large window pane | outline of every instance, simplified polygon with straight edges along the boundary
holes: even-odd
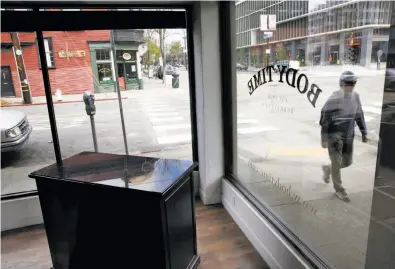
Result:
[[[115,85],[117,78],[120,86],[126,130],[126,138],[129,154],[188,159],[192,159],[190,108],[186,29],[145,29],[113,30],[116,50],[112,51],[110,36],[112,30],[106,29],[91,31],[43,31],[46,63],[48,67],[62,158],[66,158],[83,151],[95,151],[91,118],[87,114],[82,94],[88,90],[95,97],[96,113],[93,117],[99,151],[124,154],[125,150],[118,100]],[[35,181],[28,178],[28,173],[55,162],[54,151],[42,76],[42,70],[35,31],[14,33],[2,32],[1,52],[2,66],[1,70],[2,80],[1,94],[2,104],[1,122],[2,132],[2,195],[12,194],[36,190]],[[165,76],[159,75],[158,66],[164,62],[167,66]],[[12,36],[18,37],[21,49],[15,51]],[[24,103],[24,96],[31,96],[32,106]],[[163,36],[163,49],[165,56],[162,61],[160,36]],[[19,71],[24,65],[24,75]],[[59,8],[50,11],[60,12]]]
[[[30,172],[44,166],[55,162],[54,152],[45,99],[44,85],[40,68],[35,32],[1,32],[1,117],[0,121],[1,131],[1,196],[32,191],[36,189],[35,181],[27,177]],[[52,48],[50,40],[45,39],[48,66],[54,66],[53,54],[49,52]]]
[[[338,269],[365,268],[368,246],[372,239],[368,238],[371,221],[372,199],[376,181],[387,186],[385,196],[394,188],[389,179],[394,175],[394,168],[376,169],[377,156],[381,142],[379,134],[382,108],[394,101],[392,79],[392,70],[387,56],[392,53],[389,45],[388,24],[382,23],[377,19],[388,13],[388,9],[372,0],[365,4],[345,1],[332,1],[330,5],[320,1],[299,1],[309,5],[300,15],[305,15],[306,24],[296,23],[296,10],[286,10],[299,6],[280,3],[270,9],[264,9],[264,14],[277,15],[277,22],[288,13],[291,21],[278,24],[274,32],[267,46],[267,39],[257,38],[257,46],[244,48],[236,47],[238,56],[244,49],[249,66],[256,66],[247,72],[238,67],[237,79],[237,162],[234,166],[234,174],[243,185],[266,206],[309,248],[325,259],[329,267]],[[266,61],[262,62],[264,68],[254,65],[254,50],[265,51],[270,63],[276,64],[275,68],[267,66]],[[394,200],[379,204],[388,212],[387,218],[394,218],[389,212]],[[394,235],[387,221],[386,234]],[[258,31],[257,37],[264,35]],[[247,15],[247,21],[253,18]]]
[[[49,70],[52,89],[55,93],[55,107],[62,157],[65,158],[83,151],[94,151],[94,137],[96,137],[99,152],[103,152],[125,154],[125,146],[120,112],[116,89],[117,80],[121,91],[127,148],[129,154],[173,158],[192,159],[189,87],[186,51],[186,29],[174,30],[170,29],[122,30],[70,31],[44,32],[45,37],[51,37],[57,65],[56,69]],[[94,116],[87,115],[82,94],[87,91],[94,96],[96,109]],[[163,38],[165,56],[162,61],[160,38]],[[115,44],[115,53],[111,42],[111,34]],[[60,95],[56,95],[59,90],[62,94],[62,100],[58,100]],[[95,134],[92,128],[92,119],[95,127]],[[161,64],[166,66],[164,72]]]

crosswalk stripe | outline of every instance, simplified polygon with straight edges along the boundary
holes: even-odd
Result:
[[[382,107],[382,102],[375,102],[371,104],[375,105],[374,106]]]
[[[176,116],[180,114],[176,112],[151,112],[153,113],[148,113],[148,116],[151,117],[156,117],[171,116]]]
[[[144,109],[148,112],[146,113],[155,112],[168,112],[175,111],[175,109],[173,108],[167,107],[169,108],[151,108],[148,107]]]
[[[371,116],[366,116],[365,114],[364,119],[365,117],[365,122],[370,122],[375,119],[375,118]],[[315,124],[318,125],[319,125],[319,121],[315,121]]]
[[[248,134],[264,132],[280,130],[278,128],[271,126],[266,126],[264,127],[254,127],[238,128],[237,132],[241,134]]]
[[[172,122],[181,121],[185,118],[181,117],[169,117],[167,118],[150,118],[150,120],[152,123],[156,122],[154,123],[165,122]]]
[[[237,122],[238,124],[253,123],[259,123],[259,121],[254,119],[238,119]]]
[[[165,136],[157,137],[158,144],[170,144],[174,143],[187,142],[191,141],[191,134],[180,134],[182,135],[177,135]]]
[[[184,124],[180,124],[164,125],[154,126],[155,131],[174,130],[179,129],[186,129],[191,128],[191,125],[187,123]]]
[[[144,105],[144,108],[150,108],[148,109],[153,108],[164,108],[169,107],[169,105],[161,104],[148,104],[150,105],[146,104],[148,105]]]
[[[381,108],[379,108],[368,106],[364,106],[363,109],[364,112],[367,112],[377,114],[381,114]]]

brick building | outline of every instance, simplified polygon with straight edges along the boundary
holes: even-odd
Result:
[[[115,74],[113,56],[110,44],[110,30],[97,30],[95,31],[69,31],[44,32],[44,38],[47,64],[49,68],[49,73],[52,93],[55,93],[58,88],[64,94],[77,94],[87,90],[94,92],[109,92],[114,91]],[[140,77],[141,70],[138,50],[138,46],[143,42],[143,30],[121,30],[113,32],[116,46],[115,56],[118,67],[118,73],[121,88],[128,89],[134,88],[136,83]],[[44,96],[44,89],[35,32],[29,33],[18,33],[28,79],[32,96]],[[2,89],[1,97],[21,97],[21,86],[16,66],[10,33],[2,32],[1,37],[1,57]],[[125,52],[129,57],[124,58]]]

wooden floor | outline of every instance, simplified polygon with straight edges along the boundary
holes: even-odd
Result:
[[[205,206],[197,200],[196,207],[198,246],[198,251],[201,258],[201,263],[198,269],[268,269],[268,267],[238,227],[222,205],[209,206]],[[1,258],[1,268],[6,269],[49,269],[51,266],[50,256],[45,231],[42,225],[22,229],[15,231],[2,233]]]

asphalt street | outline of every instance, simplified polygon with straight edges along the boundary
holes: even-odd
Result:
[[[313,245],[329,260],[336,260],[336,268],[363,268],[365,256],[372,195],[383,94],[384,72],[369,76],[360,76],[355,90],[360,94],[369,132],[370,143],[364,144],[356,137],[354,147],[354,164],[343,172],[344,185],[350,194],[352,202],[347,205],[333,197],[333,187],[321,180],[321,165],[329,162],[326,150],[320,148],[320,127],[318,123],[321,108],[331,93],[339,88],[338,77],[324,72],[308,72],[309,83],[315,83],[322,91],[317,100],[316,107],[312,106],[307,97],[285,83],[278,82],[278,75],[273,76],[273,81],[260,86],[250,96],[247,84],[254,72],[237,72],[237,126],[238,160],[236,176],[254,193],[273,208],[304,240]],[[187,71],[180,71],[180,89],[174,89],[163,85],[160,81],[144,79],[145,91],[122,91],[122,98],[126,128],[126,133],[129,153],[148,156],[192,159],[190,109],[190,103]],[[2,154],[2,194],[35,189],[35,182],[27,177],[30,172],[55,162],[46,105],[1,108],[24,111],[33,127],[31,138],[27,146],[19,152]],[[82,151],[94,151],[90,121],[82,103],[55,104],[55,110],[62,156],[66,158]],[[118,100],[96,102],[97,113],[95,119],[99,151],[111,153],[125,153]],[[288,194],[246,167],[247,162],[252,163],[256,169],[264,171],[277,179],[284,186],[316,209],[314,215]],[[395,101],[394,93],[384,93],[385,102]],[[322,226],[332,223],[326,232],[322,232]]]

